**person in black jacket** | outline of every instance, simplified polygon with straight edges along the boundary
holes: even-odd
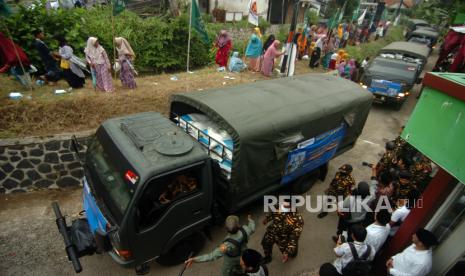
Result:
[[[42,30],[38,30],[34,32],[35,40],[33,44],[39,55],[43,64],[46,73],[38,78],[53,84],[58,81],[61,77],[61,72],[57,65],[57,61],[60,57],[55,53],[51,52],[50,50],[43,40],[45,36]]]

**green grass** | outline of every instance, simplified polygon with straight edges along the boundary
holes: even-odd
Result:
[[[381,38],[376,41],[373,40],[367,43],[364,43],[357,46],[348,46],[344,49],[347,51],[351,58],[355,58],[357,60],[362,61],[366,57],[372,57],[376,56],[380,49],[391,43],[395,41],[404,41],[405,39],[403,35],[403,26],[398,26],[394,27],[391,27],[388,31],[387,35],[385,37]]]

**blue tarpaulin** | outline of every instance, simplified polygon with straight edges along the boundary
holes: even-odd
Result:
[[[289,153],[281,183],[285,184],[297,178],[328,162],[335,154],[340,143],[344,137],[346,128],[344,124],[341,124],[341,126],[317,136],[302,142],[298,144],[297,148]]]

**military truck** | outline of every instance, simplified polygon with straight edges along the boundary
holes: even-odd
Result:
[[[78,258],[96,252],[107,252],[119,264],[125,267],[135,267],[156,259],[162,263],[186,260],[188,254],[199,250],[197,234],[223,215],[233,213],[268,194],[279,193],[288,187],[296,193],[305,193],[316,180],[325,178],[329,160],[352,148],[361,133],[371,107],[372,95],[353,82],[323,74],[312,74],[274,80],[263,81],[213,90],[172,95],[169,119],[154,111],[110,119],[102,123],[89,145],[85,156],[85,176],[83,180],[83,203],[86,217],[73,221],[69,227],[62,217],[58,204],[53,203],[60,231],[64,238],[67,252],[77,271],[83,270]],[[225,139],[213,134],[213,127],[197,124],[187,116],[207,119],[223,132]]]
[[[427,46],[411,42],[394,42],[381,49],[376,58],[371,61],[365,69],[361,79],[361,85],[373,93],[376,102],[381,103],[393,104],[399,110],[410,94],[414,85],[420,81],[420,75],[427,62],[430,50]]]
[[[417,28],[426,27],[431,27],[431,26],[427,21],[419,19],[409,19],[407,22],[406,27],[403,33],[405,37],[407,37],[409,36],[411,32],[415,31]]]
[[[434,28],[428,27],[420,27],[415,30],[409,33],[409,34],[406,39],[408,42],[412,42],[417,43],[428,46],[430,49],[430,53],[432,50],[436,45],[439,37],[439,33]]]

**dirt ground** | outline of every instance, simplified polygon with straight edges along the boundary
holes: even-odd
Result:
[[[194,92],[214,88],[252,82],[267,79],[262,74],[249,72],[238,73],[222,72],[217,72],[215,65],[188,73],[184,72],[173,74],[165,74],[137,77],[138,88],[134,90],[124,89],[119,80],[114,80],[116,92],[110,94],[93,90],[91,79],[87,79],[85,88],[71,91],[71,93],[59,95],[52,93],[57,89],[63,89],[68,88],[67,83],[63,80],[54,86],[35,87],[35,91],[29,92],[16,81],[4,76],[0,76],[0,138],[8,138],[26,136],[37,136],[94,129],[104,120],[116,116],[147,111],[155,111],[167,114],[169,107],[169,98],[171,94],[182,92]],[[312,70],[308,67],[308,61],[298,61],[296,68],[296,74],[301,74],[313,72],[323,72],[322,69]],[[14,91],[20,92],[24,94],[23,100],[10,100],[7,95]],[[177,80],[170,80],[175,76]]]

